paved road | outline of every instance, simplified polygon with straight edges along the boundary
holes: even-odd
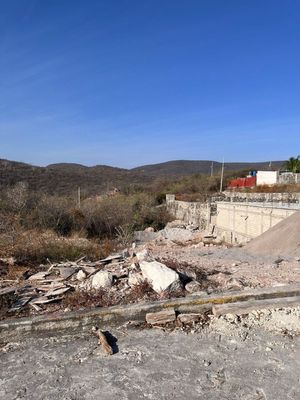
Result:
[[[17,399],[40,400],[81,400],[98,399],[103,400],[122,399],[156,399],[257,400],[300,400],[300,337],[291,338],[271,333],[259,328],[249,334],[238,336],[224,336],[211,332],[196,334],[177,332],[167,333],[156,330],[137,331],[113,330],[112,332],[117,338],[117,353],[110,357],[103,356],[101,350],[97,345],[97,339],[91,336],[86,336],[51,338],[33,338],[17,343],[7,344],[0,353],[0,398],[7,400]]]

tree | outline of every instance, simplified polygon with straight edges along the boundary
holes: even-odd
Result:
[[[290,157],[289,159],[286,163],[285,165],[287,169],[289,172],[298,173],[300,172],[300,156],[296,157],[298,158]]]

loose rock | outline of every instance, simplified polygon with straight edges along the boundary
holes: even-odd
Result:
[[[112,276],[109,272],[105,271],[98,271],[92,278],[92,283],[91,281],[92,288],[98,290],[96,289],[105,288],[109,288],[112,286],[113,280]]]
[[[182,286],[177,272],[169,268],[165,265],[159,262],[155,261],[149,262],[144,261],[140,263],[140,266],[144,279],[147,279],[154,290],[158,293],[167,290],[169,291],[178,289]]]

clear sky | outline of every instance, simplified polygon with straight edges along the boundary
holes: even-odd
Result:
[[[177,159],[208,159],[234,161],[280,160],[300,153],[300,0],[54,0],[0,0],[0,157],[42,165],[57,162],[76,162],[88,165],[103,164],[126,167]]]

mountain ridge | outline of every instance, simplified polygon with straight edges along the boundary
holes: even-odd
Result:
[[[210,174],[212,162],[214,175],[220,174],[222,163],[208,160],[173,160],[162,163],[146,165],[129,169],[115,167],[104,165],[86,166],[81,164],[71,163],[57,163],[42,167],[21,162],[0,159],[0,186],[3,188],[10,186],[22,181],[28,184],[29,189],[52,194],[67,194],[76,192],[79,185],[87,195],[98,194],[116,187],[120,188],[137,185],[147,185],[157,178],[180,177],[197,173],[204,174]],[[225,163],[225,170],[234,172],[256,169],[265,169],[269,167],[269,162],[236,162],[232,163]],[[272,161],[273,168],[279,169],[283,165],[284,161]]]

